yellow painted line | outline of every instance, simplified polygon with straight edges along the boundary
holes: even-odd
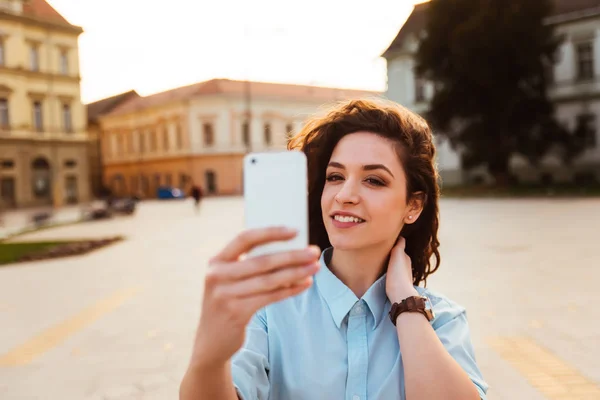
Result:
[[[584,376],[578,371],[564,362],[551,352],[530,339],[523,337],[501,337],[489,340],[490,346],[523,375],[534,388],[538,389],[548,400],[579,400],[600,399],[600,386]]]
[[[106,314],[116,309],[126,301],[136,295],[142,289],[138,287],[133,287],[122,290],[104,299],[82,311],[76,315],[54,326],[49,328],[8,352],[0,356],[0,367],[26,365],[39,356],[63,342],[70,336],[88,326]]]

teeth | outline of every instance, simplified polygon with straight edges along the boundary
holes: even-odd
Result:
[[[362,219],[350,216],[335,215],[334,218],[336,220],[342,222],[350,222],[359,223],[364,221]]]

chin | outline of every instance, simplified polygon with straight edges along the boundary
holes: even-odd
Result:
[[[353,250],[357,250],[363,248],[368,247],[368,243],[362,240],[356,238],[346,237],[342,237],[342,235],[332,235],[329,237],[332,247],[340,250],[344,250],[348,251]]]

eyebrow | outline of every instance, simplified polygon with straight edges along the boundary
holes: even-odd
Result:
[[[382,164],[369,164],[363,166],[363,170],[368,171],[376,170],[381,169],[387,171],[393,178],[394,176],[392,173],[387,167]],[[332,167],[341,169],[345,170],[346,169],[344,165],[340,163],[332,161],[328,165],[328,167]]]

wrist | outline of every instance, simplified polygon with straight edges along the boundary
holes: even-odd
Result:
[[[398,288],[392,291],[388,297],[391,303],[401,303],[405,299],[409,297],[415,296],[419,296],[418,291],[412,286],[408,287],[404,287]]]
[[[218,361],[213,361],[201,358],[196,358],[191,360],[188,369],[188,374],[195,376],[201,376],[218,375],[229,370],[231,367],[230,360]]]

